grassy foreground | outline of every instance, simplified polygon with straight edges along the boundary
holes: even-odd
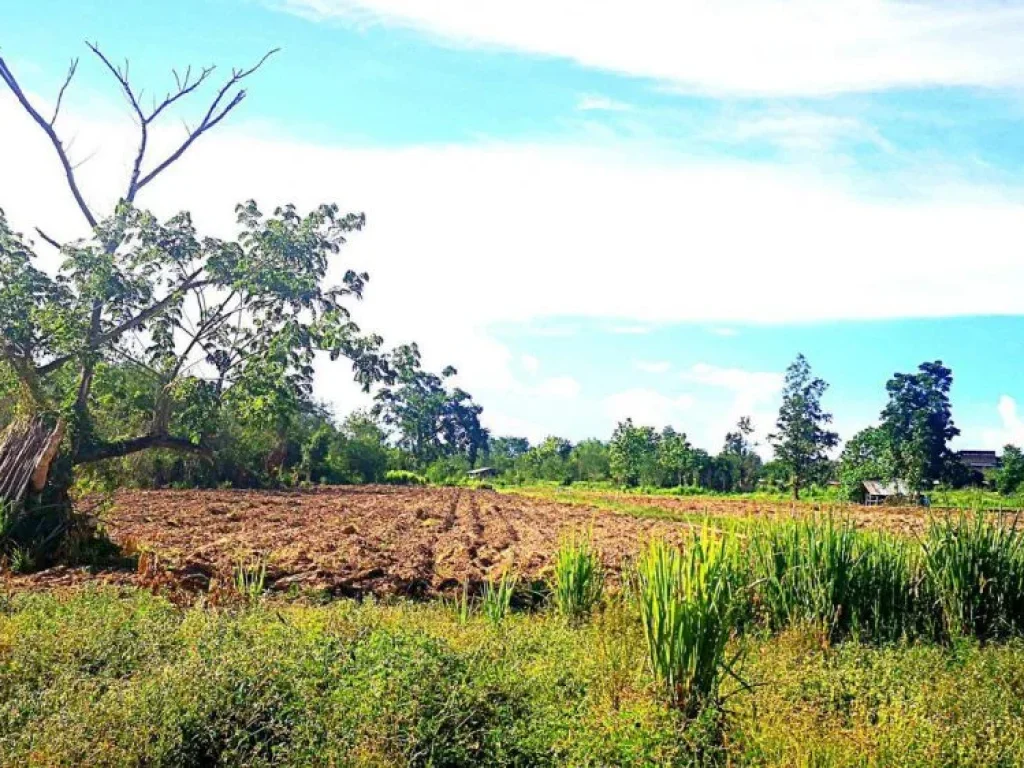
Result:
[[[449,606],[411,603],[390,606],[343,601],[324,606],[266,603],[239,609],[181,608],[148,593],[105,591],[63,595],[20,595],[4,599],[0,613],[0,765],[779,765],[1021,765],[1024,761],[1024,645],[1017,640],[981,646],[965,639],[952,645],[823,643],[817,629],[791,628],[773,636],[755,632],[729,643],[748,691],[729,679],[723,683],[724,705],[686,721],[645,671],[644,637],[629,608],[613,601],[587,621],[568,621],[552,611],[511,614],[498,623],[479,615],[466,620]]]

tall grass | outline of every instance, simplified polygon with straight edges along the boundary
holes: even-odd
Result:
[[[930,525],[923,542],[923,560],[930,588],[941,611],[945,630],[953,637],[971,635],[983,639],[1003,636],[1024,630],[1024,537],[1016,527],[1017,519],[990,521],[977,513],[972,519],[963,515],[934,522]]]
[[[589,537],[578,539],[574,534],[562,541],[555,558],[553,595],[556,607],[560,613],[572,619],[578,619],[589,614],[600,601],[604,590],[604,574],[599,555],[594,549]]]
[[[494,623],[500,623],[510,612],[512,598],[518,581],[516,577],[507,570],[497,579],[489,579],[484,583],[481,602],[481,612]]]
[[[665,684],[675,705],[688,715],[693,715],[705,704],[715,699],[722,677],[729,669],[726,659],[726,645],[733,630],[736,601],[730,542],[736,540],[723,538],[715,542],[706,533],[694,537],[685,551],[659,540],[652,541],[639,560],[637,568],[637,595],[650,667],[656,677]]]

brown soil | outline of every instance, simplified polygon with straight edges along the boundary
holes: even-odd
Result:
[[[118,492],[101,517],[109,537],[127,553],[139,555],[137,569],[54,568],[27,576],[0,576],[13,589],[53,589],[89,583],[131,584],[203,592],[231,583],[238,561],[257,555],[267,563],[267,584],[275,590],[316,589],[339,595],[387,594],[426,595],[455,591],[464,582],[474,583],[511,569],[526,579],[542,578],[564,534],[589,531],[609,568],[615,569],[653,536],[678,540],[692,530],[694,523],[634,517],[599,508],[481,490],[371,486],[326,488],[304,491],[167,490]],[[649,506],[694,519],[702,515],[774,517],[815,511],[812,505],[771,504],[736,500],[636,496],[628,499],[629,506]],[[871,508],[850,506],[842,510],[861,525],[904,532],[919,531],[927,519],[925,510],[909,508]],[[622,503],[622,496],[608,498]]]

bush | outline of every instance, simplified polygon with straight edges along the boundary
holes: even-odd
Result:
[[[386,484],[399,485],[424,485],[428,482],[426,478],[411,471],[403,470],[388,470],[383,477]]]

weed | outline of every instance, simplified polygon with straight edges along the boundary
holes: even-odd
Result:
[[[666,685],[674,705],[691,717],[707,703],[715,700],[723,673],[731,672],[731,666],[726,659],[726,645],[732,633],[736,600],[731,561],[732,548],[725,537],[715,543],[706,532],[694,537],[685,551],[659,540],[652,541],[638,562],[637,594],[651,670]]]
[[[510,612],[512,598],[518,579],[506,570],[498,580],[489,579],[485,581],[482,594],[481,611],[492,623],[500,623]]]
[[[572,619],[578,619],[589,614],[600,601],[604,590],[604,574],[599,555],[594,549],[589,537],[577,539],[575,534],[563,541],[556,555],[554,573],[554,597],[556,606],[560,613]]]
[[[249,560],[238,559],[234,574],[234,587],[238,594],[251,604],[258,603],[264,591],[266,572],[266,562],[264,558],[254,554]]]

